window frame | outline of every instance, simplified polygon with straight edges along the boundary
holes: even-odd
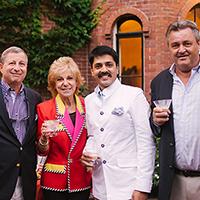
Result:
[[[126,15],[119,18],[116,23],[116,31],[115,35],[116,41],[116,50],[119,56],[119,78],[121,82],[121,60],[120,56],[122,56],[119,54],[120,49],[119,45],[120,39],[133,38],[141,38],[141,69],[142,67],[141,72],[142,72],[141,77],[141,87],[144,91],[144,32],[142,31],[133,32],[121,33],[119,31],[120,26],[125,22],[129,20],[134,20],[140,24],[141,25],[141,29],[143,28],[141,20],[137,17],[129,14],[130,15]]]

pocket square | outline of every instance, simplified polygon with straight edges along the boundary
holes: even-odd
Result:
[[[112,112],[113,116],[114,115],[120,116],[124,114],[124,108],[122,107],[115,107]]]

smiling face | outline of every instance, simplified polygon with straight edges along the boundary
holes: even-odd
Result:
[[[77,85],[76,79],[72,72],[69,70],[66,71],[66,70],[61,73],[60,74],[57,78],[55,84],[55,88],[57,92],[60,96],[61,98],[64,102],[68,99],[74,98],[73,97],[76,91]]]
[[[2,80],[5,82],[13,89],[17,92],[19,91],[22,83],[27,73],[27,66],[28,60],[26,55],[22,52],[18,53],[14,53],[10,52],[11,53],[8,53],[3,61],[3,63],[0,63],[0,69],[2,76]]]
[[[70,97],[77,93],[80,86],[83,82],[83,78],[82,77],[79,69],[78,66],[71,57],[60,57],[54,61],[50,67],[48,75],[48,89],[51,93],[54,98],[58,93],[64,98],[63,100],[68,97]]]
[[[169,49],[173,58],[174,62],[176,66],[176,70],[177,70],[183,73],[190,73],[193,67],[197,66],[199,62],[199,56],[200,44],[199,40],[198,43],[191,29],[190,28],[186,28],[178,31],[172,31],[169,36],[168,41]]]
[[[104,55],[96,57],[95,56],[93,63],[91,67],[91,71],[92,75],[95,79],[97,83],[102,90],[109,86],[116,80],[118,72],[118,69],[116,64],[112,56],[108,55]]]

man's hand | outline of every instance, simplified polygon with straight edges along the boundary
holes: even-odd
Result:
[[[166,108],[156,107],[153,109],[153,120],[154,124],[160,126],[167,122],[169,119],[169,115],[171,114],[170,110]]]
[[[148,198],[148,193],[137,191],[135,190],[132,195],[132,200],[147,200]]]
[[[81,157],[81,160],[80,160],[82,164],[86,167],[87,171],[91,171],[92,172],[94,165],[94,157],[89,154],[91,153],[84,152]]]

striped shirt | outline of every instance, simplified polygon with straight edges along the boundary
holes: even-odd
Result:
[[[22,86],[19,93],[17,95],[16,93],[9,85],[2,80],[1,79],[2,94],[3,92],[4,101],[6,105],[7,111],[12,124],[13,128],[18,139],[21,144],[22,144],[26,133],[26,129],[28,116],[27,105],[24,91],[24,87],[22,84]]]
[[[200,122],[199,118],[200,112],[200,65],[192,69],[191,75],[189,81],[185,86],[180,79],[176,74],[174,70],[174,65],[171,65],[170,72],[173,76],[173,85],[172,100],[174,120],[174,129],[175,133],[176,153],[175,151],[176,166],[180,169],[196,170],[200,171]]]

